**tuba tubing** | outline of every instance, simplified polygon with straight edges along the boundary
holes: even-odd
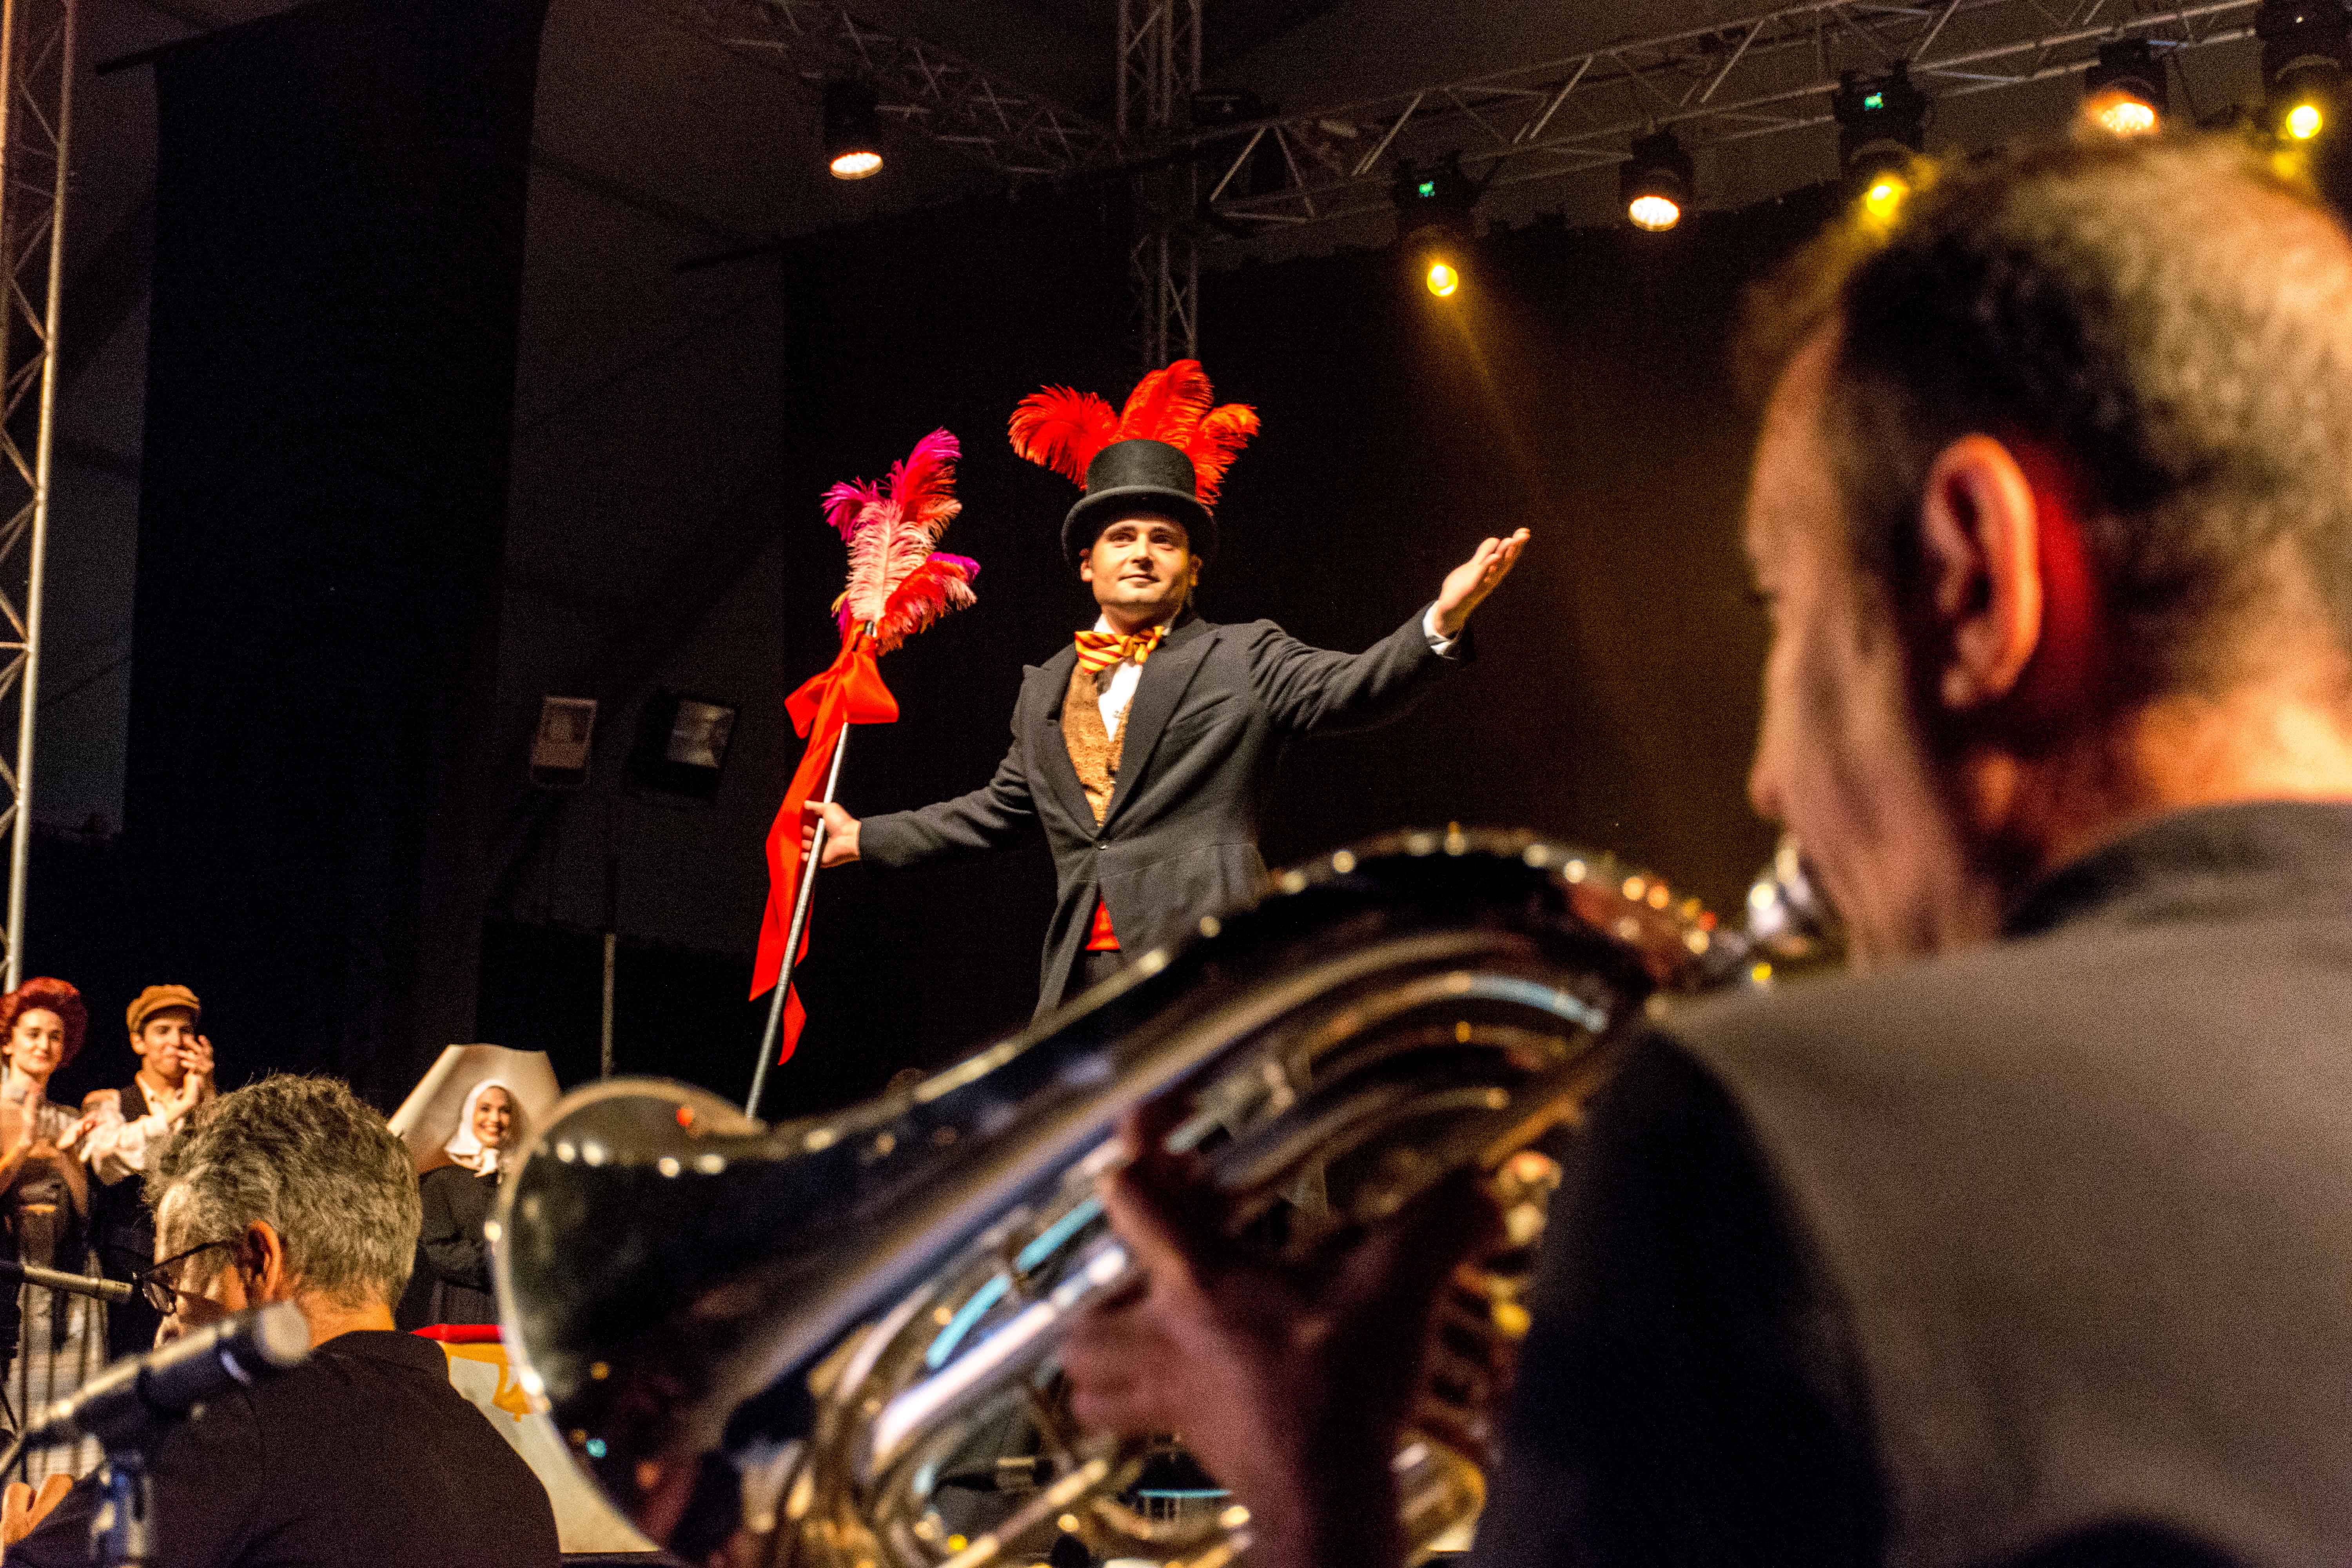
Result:
[[[1228,1106],[1223,1125],[1248,1129],[1204,1153],[1218,1185],[1234,1195],[1234,1227],[1277,1235],[1276,1250],[1309,1252],[1339,1226],[1377,1217],[1465,1163],[1488,1169],[1579,1111],[1657,997],[1754,982],[1761,946],[1617,863],[1520,834],[1451,830],[1377,840],[1284,873],[1255,905],[1202,921],[1197,937],[1143,955],[1112,981],[916,1087],[835,1114],[762,1128],[706,1091],[654,1079],[613,1079],[570,1094],[528,1148],[493,1216],[494,1278],[507,1343],[522,1384],[598,1485],[655,1540],[734,1501],[710,1460],[755,1465],[821,1425],[811,1373],[877,1319],[898,1323],[940,1271],[992,1246],[1012,1256],[1026,1217],[1084,1190],[1112,1157],[1115,1124],[1130,1107],[1172,1093]],[[1004,1266],[1021,1299],[966,1348],[860,1416],[856,1485],[888,1471],[925,1433],[1051,1353],[1068,1318],[1128,1278],[1128,1259],[1113,1237],[1077,1232],[1085,1244],[1055,1254],[1050,1279]],[[1749,899],[1749,923],[1787,956],[1821,921],[1799,858],[1787,848]],[[1310,1215],[1295,1202],[1303,1161],[1343,1204]],[[1300,1097],[1318,1063],[1345,1067],[1344,1094]]]

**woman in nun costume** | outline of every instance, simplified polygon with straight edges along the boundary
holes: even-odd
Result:
[[[425,1171],[419,1179],[424,1217],[419,1245],[422,1263],[434,1279],[429,1323],[495,1323],[498,1320],[484,1230],[506,1163],[523,1142],[520,1105],[509,1087],[497,1079],[485,1079],[469,1092],[456,1132],[443,1146],[451,1163]]]

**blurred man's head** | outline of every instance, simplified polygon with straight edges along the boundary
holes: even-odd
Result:
[[[1883,237],[1858,225],[1816,244],[1760,296],[1755,331],[1773,371],[1746,522],[1747,543],[1775,624],[1751,797],[1805,842],[1865,962],[1987,935],[2028,881],[2159,811],[2223,800],[2352,795],[2352,247],[2335,220],[2249,153],[2221,143],[2136,143],[2061,149],[1948,174]]]
[[[332,1079],[277,1076],[219,1098],[167,1146],[148,1184],[157,1220],[156,1258],[175,1298],[163,1331],[165,1338],[250,1306],[293,1300],[311,1322],[315,1342],[355,1327],[390,1327],[390,1308],[407,1284],[422,1219],[417,1186],[408,1150],[379,1114]]]
[[[189,1058],[199,1037],[200,1004],[194,994],[185,986],[168,984],[145,987],[126,1011],[131,1044],[145,1072],[156,1080],[176,1088],[186,1073]]]

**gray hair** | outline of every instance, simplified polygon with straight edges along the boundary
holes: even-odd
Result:
[[[344,1083],[324,1077],[275,1075],[215,1100],[168,1144],[148,1183],[148,1194],[159,1216],[172,1199],[184,1247],[237,1237],[255,1221],[267,1221],[281,1238],[289,1274],[303,1287],[352,1308],[397,1301],[412,1272],[422,1220],[418,1186],[409,1151],[379,1113],[357,1099]]]

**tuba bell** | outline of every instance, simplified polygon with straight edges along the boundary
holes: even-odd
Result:
[[[1179,1094],[1190,1116],[1169,1141],[1199,1152],[1224,1200],[1228,1231],[1273,1257],[1300,1259],[1468,1166],[1494,1176],[1529,1257],[1549,1184],[1538,1142],[1574,1122],[1645,1016],[1670,996],[1760,983],[1824,923],[1800,857],[1787,846],[1750,896],[1748,929],[1734,932],[1652,877],[1524,834],[1446,830],[1384,838],[1283,873],[1256,904],[1213,919],[1023,1032],[908,1089],[836,1114],[763,1128],[702,1090],[651,1079],[610,1080],[569,1095],[531,1144],[494,1215],[495,1276],[506,1340],[522,1384],[606,1496],[656,1541],[714,1541],[733,1526],[748,1472],[781,1477],[773,1556],[809,1568],[969,1568],[1039,1562],[1058,1535],[1077,1534],[1092,1553],[1218,1568],[1247,1547],[1244,1509],[1162,1507],[1138,1479],[1175,1461],[1167,1447],[1092,1438],[1072,1429],[1055,1379],[1054,1352],[1073,1316],[1130,1282],[1133,1270],[1093,1191],[1118,1152],[1113,1128],[1130,1106]],[[1480,1373],[1465,1354],[1461,1375],[1431,1394],[1397,1458],[1409,1539],[1425,1548],[1481,1506]],[[1510,1323],[1513,1279],[1491,1268],[1457,1278],[1458,1313],[1471,1328]]]

